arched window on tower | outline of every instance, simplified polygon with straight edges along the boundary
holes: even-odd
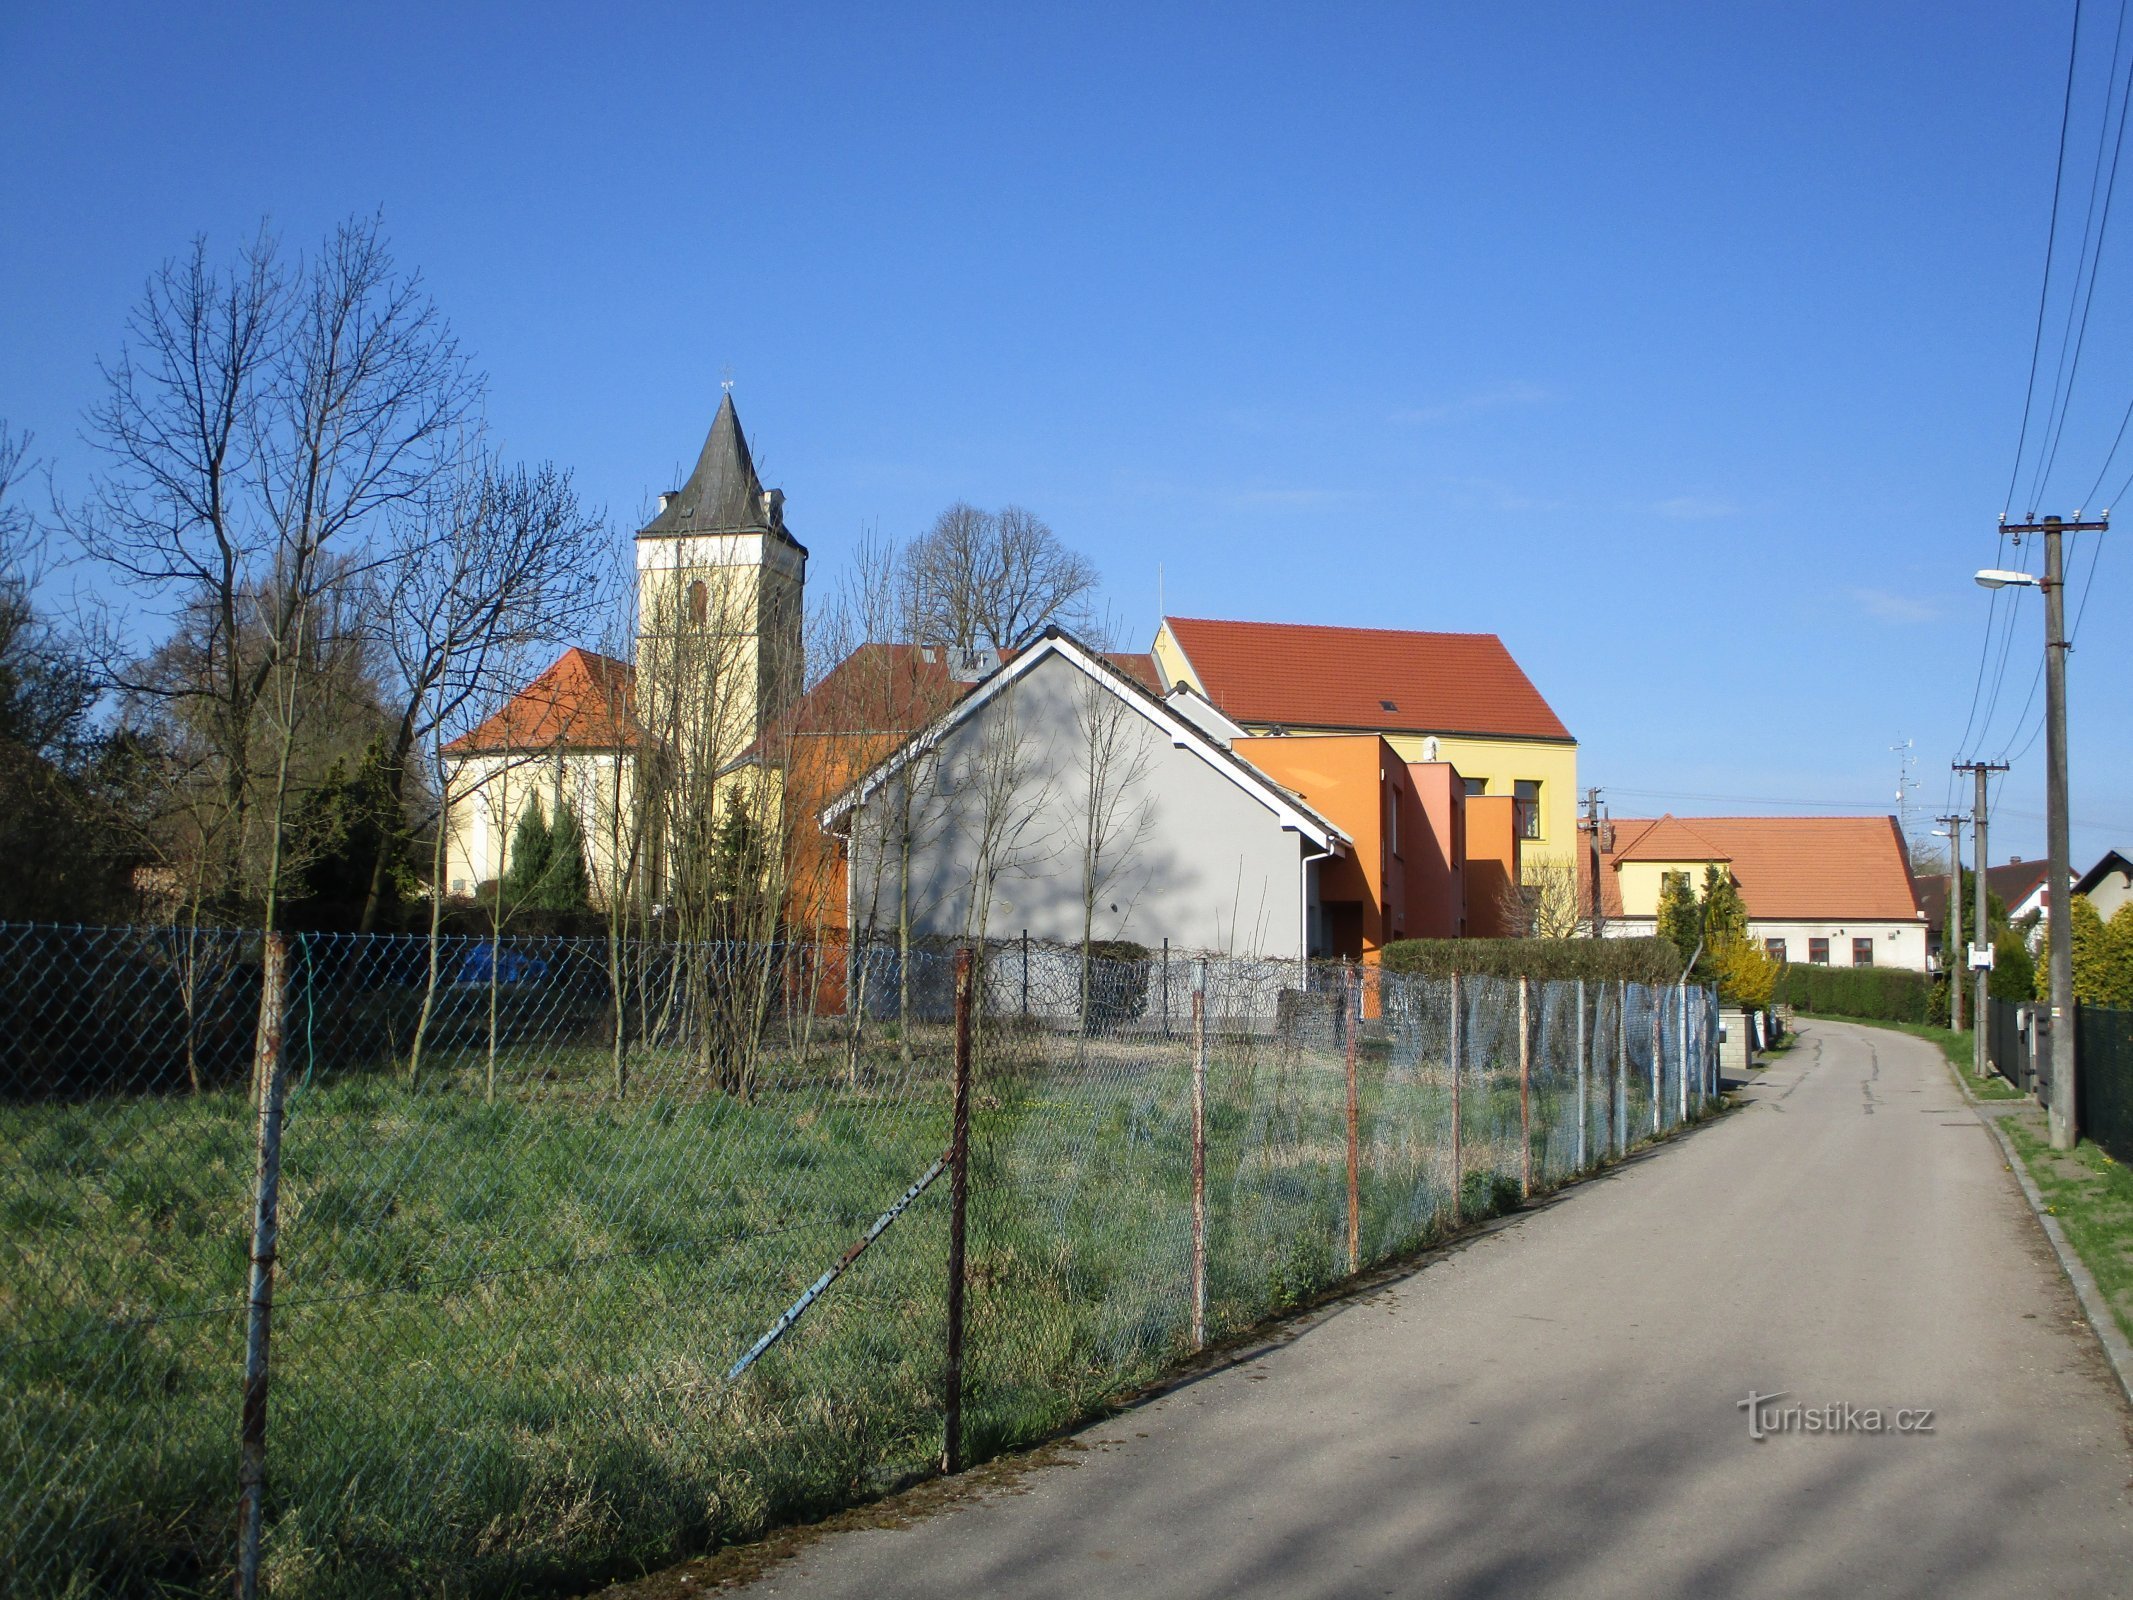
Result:
[[[690,620],[695,626],[701,626],[706,623],[708,615],[708,592],[705,584],[701,579],[691,583],[688,593],[688,604]]]

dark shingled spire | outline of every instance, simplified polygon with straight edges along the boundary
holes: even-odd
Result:
[[[796,543],[782,525],[782,495],[775,491],[766,494],[757,476],[730,392],[724,396],[693,472],[680,490],[665,497],[661,510],[639,533],[639,538],[719,533],[766,533]]]

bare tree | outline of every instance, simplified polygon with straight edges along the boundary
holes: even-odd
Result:
[[[392,672],[393,707],[386,771],[394,805],[405,806],[412,762],[482,689],[524,658],[527,647],[558,642],[603,605],[598,586],[585,583],[584,572],[594,568],[605,531],[603,519],[581,507],[567,473],[547,463],[533,470],[506,468],[485,450],[471,449],[458,455],[454,469],[401,509],[381,574],[377,629]],[[375,928],[388,870],[388,853],[382,846],[373,865],[358,927],[364,933]],[[442,875],[433,878],[433,908],[441,899]]]
[[[1065,546],[1041,517],[1014,505],[995,513],[958,502],[941,513],[930,530],[911,544],[903,562],[908,604],[916,641],[968,651],[982,645],[998,650],[1015,646],[1037,629],[1054,622],[1072,626],[1084,620],[1099,579],[1091,561]]]
[[[1581,893],[1575,860],[1567,856],[1545,857],[1529,868],[1524,883],[1507,882],[1500,891],[1499,915],[1503,925],[1518,930],[1519,936],[1558,939],[1584,936],[1588,926],[1588,908]]]
[[[126,686],[145,696],[168,692],[193,702],[189,723],[200,731],[220,794],[206,883],[220,899],[235,893],[254,829],[263,836],[262,925],[275,926],[285,864],[292,763],[325,595],[368,574],[378,561],[378,525],[387,511],[419,497],[435,479],[479,387],[417,279],[397,273],[376,220],[353,220],[334,231],[313,260],[284,266],[276,242],[262,231],[226,271],[210,263],[204,241],[151,276],[88,428],[107,465],[86,502],[64,516],[85,549],[145,596],[200,619],[202,670],[173,687],[135,678]],[[263,738],[270,760],[254,760]]]
[[[1076,689],[1075,726],[1082,803],[1078,827],[1081,904],[1080,1014],[1085,1031],[1091,1020],[1093,950],[1099,903],[1108,903],[1110,892],[1123,880],[1154,824],[1153,797],[1145,791],[1152,764],[1146,723],[1117,687],[1097,677],[1085,677]],[[1111,670],[1099,657],[1098,673]]]

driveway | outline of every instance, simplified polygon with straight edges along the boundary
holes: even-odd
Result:
[[[810,1543],[743,1592],[820,1600],[950,1596],[1071,1597],[1486,1595],[2124,1595],[2133,1592],[2133,1459],[2126,1407],[2013,1180],[1931,1046],[1888,1031],[1813,1023],[1725,1119],[1577,1189],[1423,1269],[1324,1313],[1303,1331],[1080,1434],[1057,1464],[908,1525],[836,1533]],[[1753,1390],[1856,1426],[1878,1407],[1886,1432],[1779,1432],[1755,1442],[1742,1403]]]

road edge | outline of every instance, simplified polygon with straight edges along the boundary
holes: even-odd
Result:
[[[1960,1070],[1936,1046],[1936,1051],[1977,1119],[1990,1134],[2052,1248],[2128,1404],[2133,1406],[2133,1342],[2129,1342],[2094,1278],[2043,1199],[2019,1152],[1999,1125],[1999,1117],[1983,1110],[1987,1103],[1974,1094]],[[2018,1108],[2022,1100],[1989,1103]]]

